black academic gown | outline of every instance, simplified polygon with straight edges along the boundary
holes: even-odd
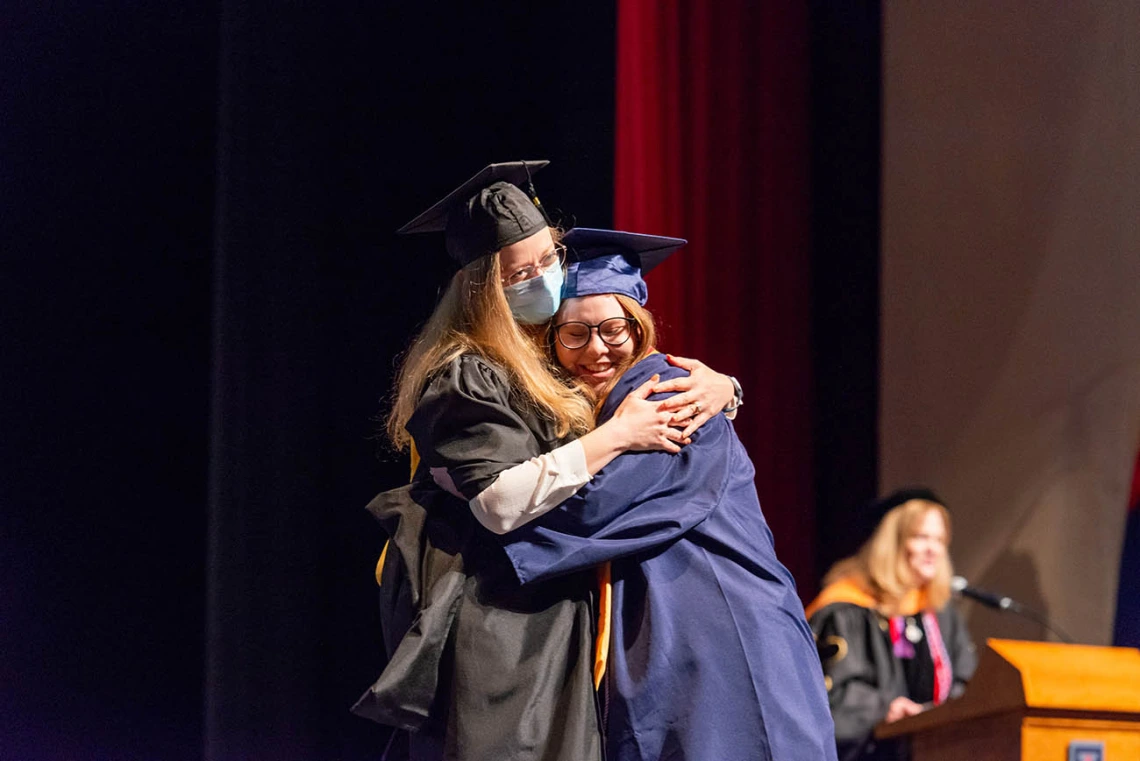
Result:
[[[430,467],[446,467],[459,491],[471,499],[490,485],[503,470],[561,445],[544,420],[522,412],[501,370],[484,360],[467,354],[455,360],[429,383],[408,425],[422,460],[411,485],[379,495],[369,507],[391,536],[381,581],[385,640],[392,658],[380,677],[352,709],[359,715],[409,731],[409,756],[414,759],[514,759],[540,761],[600,761],[602,754],[597,699],[592,680],[595,623],[593,619],[594,572],[585,572],[538,585],[521,586],[494,535],[478,524],[466,502],[441,491],[431,480]]]
[[[925,631],[920,615],[911,619],[923,633],[914,650],[914,657],[904,660],[894,656],[887,618],[876,611],[851,602],[834,602],[812,613],[810,623],[823,651],[823,661],[840,759],[884,760],[905,759],[909,756],[905,742],[883,742],[874,740],[873,729],[886,715],[890,703],[897,697],[905,696],[919,703],[931,701],[934,668],[929,643],[930,632]],[[967,629],[954,606],[948,604],[936,613],[939,632],[950,660],[953,680],[950,697],[958,697],[976,668],[976,653]]]
[[[681,453],[643,452],[622,454],[598,473],[590,484],[556,509],[502,537],[519,577],[534,584],[612,560],[613,612],[610,657],[607,667],[607,748],[609,761],[742,761],[747,760],[830,761],[835,758],[832,725],[816,648],[791,576],[779,560],[755,490],[753,465],[728,420],[718,414],[701,428]],[[664,380],[684,374],[655,353],[628,370],[609,396],[598,422],[608,419],[628,393],[657,373]]]

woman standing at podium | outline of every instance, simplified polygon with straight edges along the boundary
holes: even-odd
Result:
[[[905,746],[896,742],[877,742],[872,735],[875,725],[882,721],[892,722],[917,713],[961,694],[976,665],[974,646],[956,609],[949,604],[952,570],[947,548],[950,540],[950,516],[940,499],[927,488],[900,490],[875,503],[879,511],[886,511],[874,532],[856,555],[837,562],[824,579],[824,589],[806,610],[820,649],[840,759],[905,759]]]

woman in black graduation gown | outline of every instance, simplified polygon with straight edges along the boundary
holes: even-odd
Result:
[[[419,759],[601,759],[602,750],[593,672],[595,643],[593,570],[522,588],[493,534],[511,530],[569,497],[617,454],[630,450],[678,451],[684,440],[673,408],[646,400],[657,379],[644,383],[606,424],[595,427],[590,401],[556,377],[528,325],[541,326],[556,312],[561,294],[564,254],[529,185],[530,176],[547,162],[491,165],[408,225],[401,232],[444,231],[448,252],[462,266],[403,361],[388,430],[393,443],[419,454],[411,485],[382,494],[368,507],[391,535],[378,572],[390,660],[382,676],[353,708],[357,714],[410,731],[406,755]],[[698,405],[714,415],[734,397],[733,381],[707,370],[685,387]],[[445,481],[451,494],[436,487],[435,480]]]
[[[947,549],[950,537],[950,516],[940,500],[929,489],[906,489],[878,501],[877,509],[887,511],[873,534],[856,555],[837,563],[825,578],[823,591],[806,609],[821,651],[840,759],[900,759],[908,756],[904,741],[877,742],[873,736],[874,726],[883,720],[890,722],[915,714],[961,694],[976,667],[976,653],[964,623],[949,600],[952,571]]]

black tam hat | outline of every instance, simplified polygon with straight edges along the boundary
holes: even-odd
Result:
[[[897,490],[879,498],[868,502],[860,513],[861,519],[855,522],[856,536],[864,539],[871,536],[881,521],[890,510],[912,500],[923,500],[945,506],[944,501],[934,492],[930,488],[923,486],[910,486]]]
[[[547,160],[491,164],[397,231],[401,234],[444,231],[448,254],[462,266],[513,243],[526,239],[550,224],[531,183],[531,175],[548,165]]]
[[[889,510],[912,500],[921,500],[945,506],[944,501],[930,489],[922,486],[912,486],[897,490],[873,502],[873,511],[881,519]]]

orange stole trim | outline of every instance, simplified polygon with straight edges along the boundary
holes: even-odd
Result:
[[[388,549],[391,541],[386,539],[374,571],[375,580],[378,585],[382,584],[383,567]],[[409,481],[413,477],[420,461],[420,457],[413,440],[410,447],[410,470]]]
[[[595,648],[594,679],[595,689],[599,689],[605,672],[609,651],[612,623],[612,596],[611,563],[608,561],[597,567],[597,577],[599,589],[599,602],[598,627]]]
[[[386,540],[384,544],[378,561],[375,568],[375,580],[378,585],[382,585],[383,567],[385,562],[388,549],[390,544],[390,540]]]
[[[822,608],[835,603],[851,603],[867,609],[878,610],[881,602],[854,579],[849,577],[840,580],[824,588],[820,593],[805,609],[805,614],[808,619]],[[903,599],[894,615],[913,615],[927,608],[927,600],[925,592],[921,590],[912,590]]]
[[[409,483],[412,479],[420,462],[420,456],[413,440],[410,445],[410,464]]]

